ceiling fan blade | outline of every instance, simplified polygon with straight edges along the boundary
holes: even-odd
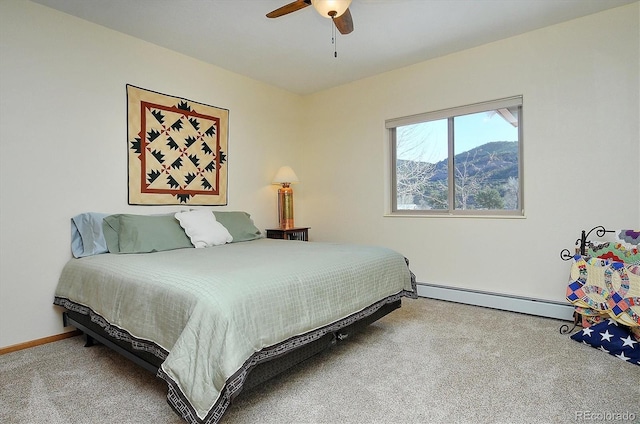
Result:
[[[354,28],[352,17],[349,9],[347,8],[345,12],[339,17],[333,19],[335,25],[339,32],[344,35],[348,34],[352,32]]]
[[[272,11],[265,15],[269,18],[274,18],[282,16],[299,10],[311,5],[311,0],[297,0],[293,2]]]

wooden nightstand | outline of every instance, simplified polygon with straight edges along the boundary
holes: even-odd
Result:
[[[293,228],[285,229],[280,228],[270,229],[266,229],[267,234],[266,235],[267,238],[278,239],[295,240],[304,241],[308,241],[308,229],[311,227],[297,227]]]

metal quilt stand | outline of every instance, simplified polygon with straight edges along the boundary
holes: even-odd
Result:
[[[586,247],[589,242],[588,238],[595,230],[595,235],[598,237],[603,237],[607,233],[613,233],[615,230],[608,230],[603,226],[597,226],[588,231],[582,230],[580,238],[576,239],[575,246],[576,246],[574,256],[569,249],[563,249],[560,253],[561,260],[567,261],[572,259],[576,255],[586,256]],[[559,330],[560,334],[570,334],[582,323],[582,314],[574,310],[573,317],[573,325],[570,329],[568,324],[563,324]]]

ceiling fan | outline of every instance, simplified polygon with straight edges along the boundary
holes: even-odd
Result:
[[[351,33],[354,28],[351,14],[349,10],[350,0],[297,0],[270,12],[266,16],[269,18],[276,18],[299,10],[311,5],[315,8],[320,15],[327,18],[331,18],[335,26],[341,34],[345,35]]]

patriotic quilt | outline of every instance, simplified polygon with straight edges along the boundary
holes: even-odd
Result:
[[[129,204],[152,205],[186,204],[193,205],[227,205],[227,164],[229,111],[224,109],[127,85],[128,145],[128,182]]]
[[[592,326],[585,328],[571,336],[572,339],[591,346],[625,361],[636,365],[640,365],[640,342],[638,342],[626,327],[621,325],[614,320],[610,319]]]

